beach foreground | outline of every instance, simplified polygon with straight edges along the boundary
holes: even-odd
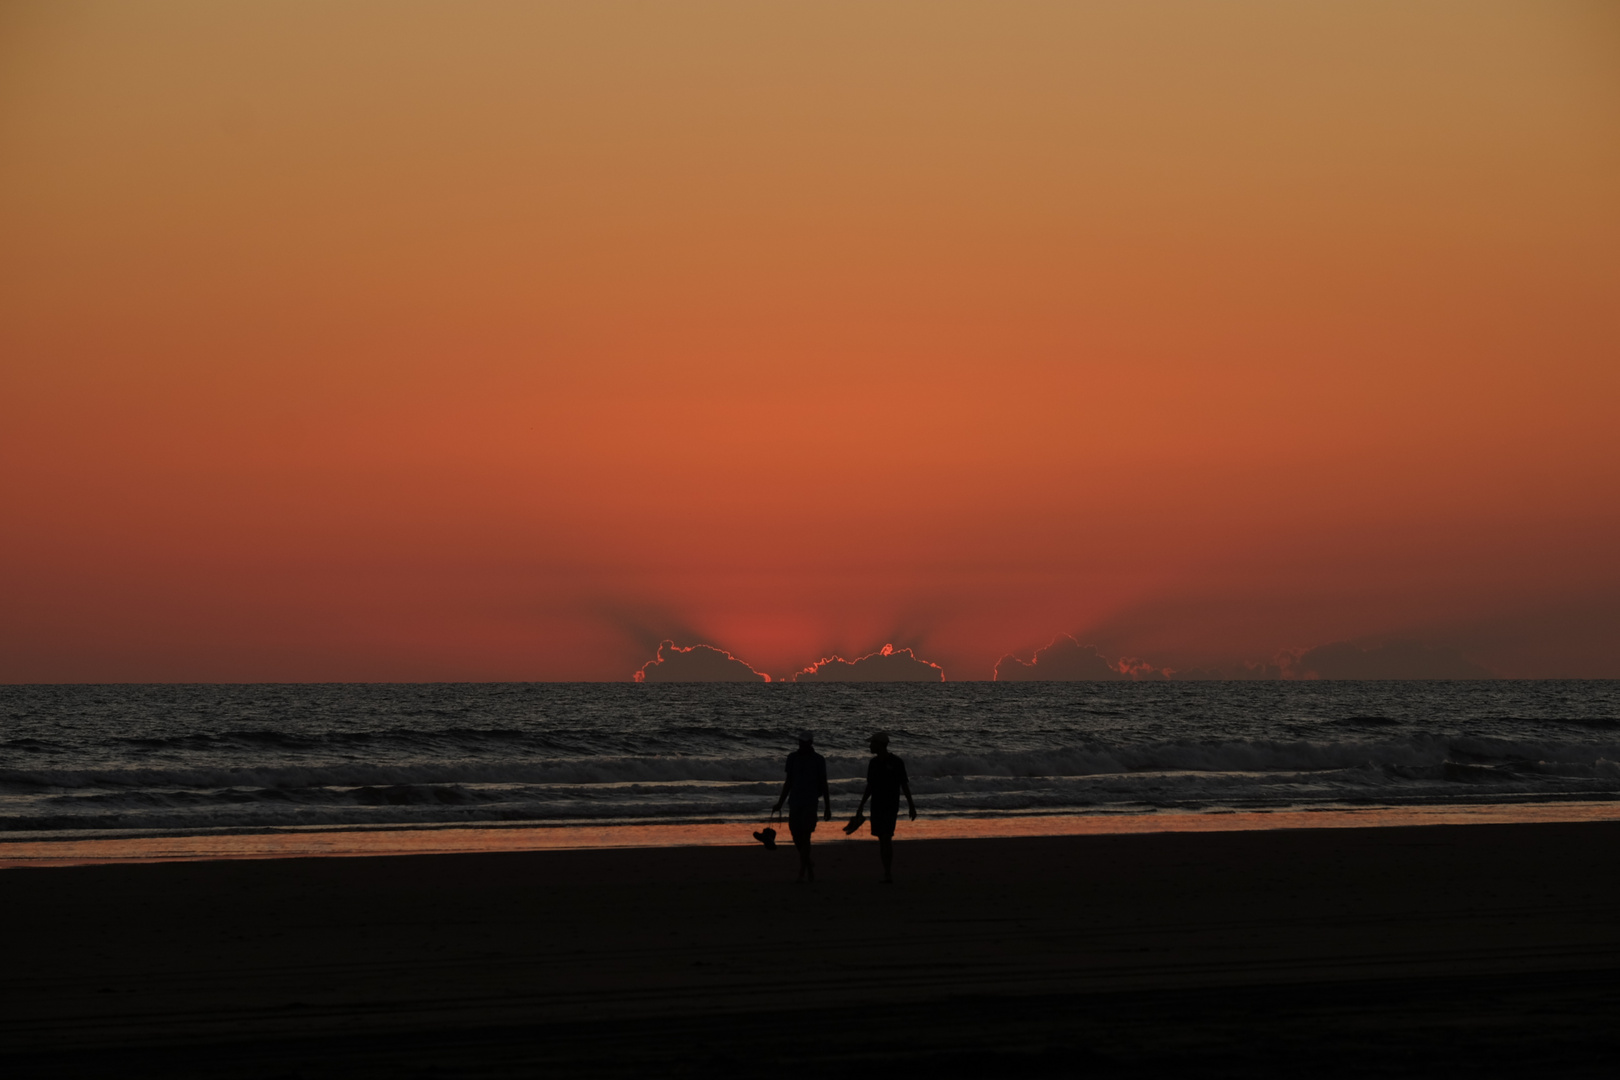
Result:
[[[713,847],[60,867],[0,871],[0,906],[8,933],[0,1054],[8,1075],[231,1074],[236,1076],[435,1075],[846,1075],[905,1063],[934,1075],[1290,1074],[1609,1073],[1620,1042],[1620,822],[917,841],[897,844],[896,885],[880,886],[875,844],[827,844],[818,854],[818,883],[795,885],[793,851]]]

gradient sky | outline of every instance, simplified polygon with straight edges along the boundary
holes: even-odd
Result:
[[[1602,2],[614,4],[243,2],[7,4],[0,8],[0,681],[628,679],[665,640],[716,645],[771,673],[895,644],[971,679],[1062,634],[1169,666],[1257,659],[1340,640],[1417,639],[1458,647],[1504,676],[1620,676],[1620,4]]]

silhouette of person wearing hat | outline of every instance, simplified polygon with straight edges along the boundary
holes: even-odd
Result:
[[[804,732],[799,737],[799,748],[788,756],[786,764],[786,780],[772,812],[779,812],[785,799],[789,807],[789,830],[800,857],[798,881],[814,880],[814,864],[810,854],[811,837],[817,825],[817,800],[825,801],[825,819],[831,821],[832,816],[825,758],[814,750],[812,733]]]
[[[858,819],[870,796],[872,803],[870,825],[872,834],[879,839],[881,861],[884,869],[884,883],[892,883],[892,843],[898,816],[900,794],[904,794],[909,810],[910,819],[914,821],[917,815],[904,764],[899,757],[888,752],[889,735],[880,732],[871,736],[870,747],[874,756],[869,764],[866,783],[856,815]]]

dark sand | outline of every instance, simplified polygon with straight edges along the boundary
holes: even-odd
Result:
[[[234,1076],[805,1075],[832,1079],[900,1068],[926,1075],[1614,1075],[1620,1060],[1620,822],[907,842],[897,842],[897,885],[881,886],[874,843],[825,845],[816,885],[795,885],[792,849],[700,848],[73,867],[0,871],[5,940],[0,1065],[6,1076],[230,1075]]]

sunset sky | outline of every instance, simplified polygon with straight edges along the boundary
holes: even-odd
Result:
[[[382,3],[210,2],[0,5],[0,682],[631,679],[664,642],[715,645],[774,678],[892,644],[967,680],[1062,636],[1167,668],[1233,664],[1340,642],[1410,641],[1457,651],[1501,676],[1620,676],[1620,4],[1596,3]]]

